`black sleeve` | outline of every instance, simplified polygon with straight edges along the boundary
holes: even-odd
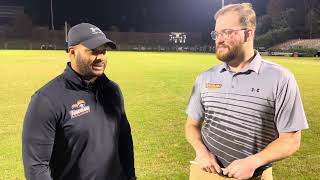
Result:
[[[120,90],[119,89],[121,102],[120,104],[121,106],[121,115],[119,143],[119,151],[120,161],[123,169],[128,179],[135,179],[134,157],[133,143],[132,138],[130,125],[127,119],[126,113],[125,113],[123,96]]]
[[[54,141],[56,125],[56,119],[52,104],[48,98],[40,93],[36,93],[32,98],[26,113],[23,126],[22,139],[22,152],[24,168],[25,175],[27,180],[52,180],[50,173],[49,162],[51,157]]]

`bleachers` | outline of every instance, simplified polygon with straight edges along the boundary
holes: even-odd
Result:
[[[286,50],[298,48],[315,49],[319,50],[320,52],[320,39],[296,39],[294,40],[290,40],[286,42],[282,43],[272,47],[271,49],[277,49]]]

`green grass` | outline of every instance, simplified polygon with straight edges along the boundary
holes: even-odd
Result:
[[[194,80],[199,73],[214,65],[219,63],[213,54],[174,53],[110,52],[106,73],[109,77],[120,84],[125,97],[126,110],[132,127],[135,149],[136,172],[139,179],[145,180],[166,179],[188,179],[189,160],[194,159],[194,152],[184,138],[184,125],[186,117],[185,109]],[[0,180],[17,179],[24,179],[21,152],[21,135],[23,119],[30,97],[34,92],[48,81],[62,72],[68,59],[66,54],[62,51],[0,51],[0,176]],[[275,179],[319,179],[320,165],[320,125],[319,121],[320,113],[320,82],[319,78],[320,66],[320,59],[311,58],[265,57],[288,68],[296,75],[302,96],[310,128],[303,132],[302,144],[299,152],[291,158],[275,163],[274,170]]]

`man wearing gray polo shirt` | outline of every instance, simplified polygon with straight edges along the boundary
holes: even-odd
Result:
[[[227,176],[231,178],[242,179],[272,179],[271,163],[288,157],[298,150],[300,145],[301,130],[308,127],[298,87],[295,79],[291,72],[276,64],[263,60],[259,53],[253,49],[254,38],[256,23],[256,16],[250,3],[228,5],[219,10],[215,16],[216,23],[215,30],[211,34],[216,44],[216,55],[223,63],[212,68],[200,74],[196,79],[187,109],[188,118],[185,126],[187,139],[196,152],[196,157],[193,163],[204,173],[210,174],[217,179]]]

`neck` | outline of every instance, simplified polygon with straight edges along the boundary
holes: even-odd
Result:
[[[228,63],[228,65],[231,71],[236,73],[241,71],[243,69],[247,67],[253,59],[255,54],[254,50],[252,47],[250,50],[244,51],[237,57],[233,60]]]
[[[96,81],[97,77],[94,77],[88,80],[92,83],[94,83]]]
[[[81,74],[79,74],[82,80],[84,80],[88,81],[93,84],[96,80],[97,79],[96,75],[95,77],[88,77]]]

